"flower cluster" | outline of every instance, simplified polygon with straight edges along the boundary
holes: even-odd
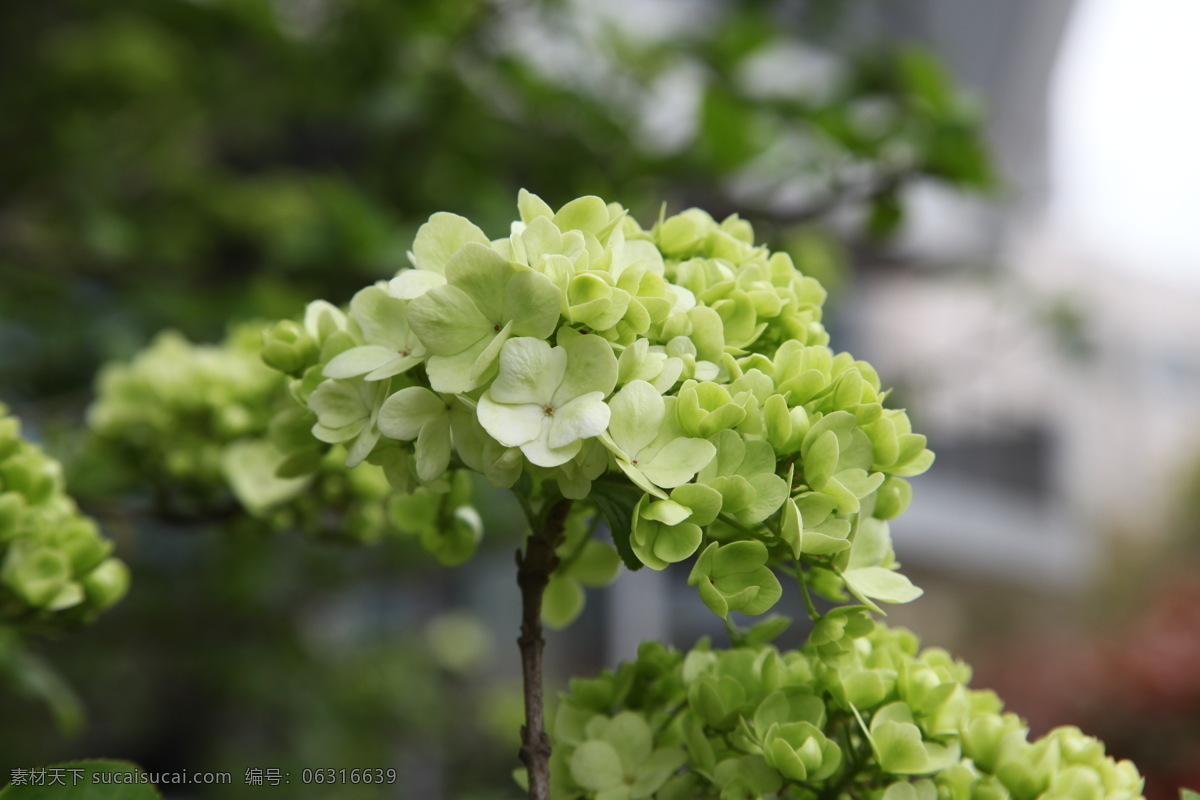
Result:
[[[378,538],[404,511],[383,505],[391,490],[381,471],[375,468],[348,472],[343,467],[344,453],[326,452],[318,442],[289,454],[290,463],[275,441],[289,442],[298,430],[305,436],[315,420],[289,398],[286,378],[261,363],[263,323],[246,323],[232,328],[225,340],[217,345],[196,345],[172,330],[161,334],[130,362],[106,364],[97,379],[96,400],[89,409],[90,457],[105,464],[114,475],[124,474],[129,486],[153,486],[161,511],[201,518],[239,508],[277,528],[299,528],[368,540]],[[340,519],[335,531],[325,531],[331,518]]]
[[[0,621],[34,625],[85,621],[117,602],[126,593],[129,572],[123,563],[110,555],[113,543],[102,537],[94,521],[80,513],[72,499],[65,493],[60,464],[22,437],[18,420],[0,403]]]
[[[619,206],[589,195],[556,210],[523,190],[509,236],[493,241],[464,217],[439,212],[418,230],[410,256],[413,267],[358,292],[345,311],[321,300],[310,305],[303,321],[282,321],[268,332],[263,353],[268,363],[293,376],[293,393],[316,417],[310,433],[322,442],[346,447],[348,464],[377,463],[400,492],[445,492],[459,469],[482,473],[493,486],[544,496],[555,493],[608,520],[617,549],[628,567],[660,569],[699,554],[691,578],[714,613],[761,613],[775,602],[781,589],[769,565],[782,563],[806,573],[814,590],[839,599],[846,589],[866,604],[909,601],[920,593],[896,568],[886,521],[906,507],[910,490],[904,478],[925,471],[933,457],[902,410],[887,408],[879,379],[869,364],[831,350],[821,319],[825,290],[797,269],[788,255],[755,245],[750,224],[734,216],[720,222],[693,208],[644,229]],[[294,449],[311,448],[312,438],[296,437]]]
[[[552,797],[561,800],[584,797],[600,800],[673,800],[785,798],[857,798],[861,800],[1050,800],[1133,800],[1141,796],[1142,780],[1133,764],[1106,757],[1102,743],[1071,727],[1059,728],[1031,743],[1021,719],[1004,711],[993,692],[969,689],[970,669],[938,649],[919,650],[916,638],[909,632],[876,625],[860,611],[847,610],[824,620],[801,651],[780,652],[751,630],[744,646],[715,651],[704,643],[685,655],[656,643],[643,644],[637,660],[593,680],[574,680],[555,714]]]

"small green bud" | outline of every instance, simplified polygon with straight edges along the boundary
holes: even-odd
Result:
[[[319,349],[316,342],[307,333],[302,325],[292,320],[282,320],[274,324],[263,333],[262,359],[268,366],[290,375],[298,375],[317,361]]]

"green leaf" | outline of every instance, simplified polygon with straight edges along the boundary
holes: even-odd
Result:
[[[64,785],[9,785],[0,791],[0,800],[161,800],[162,796],[153,784],[139,782],[139,777],[145,779],[145,771],[130,762],[111,760],[88,760],[57,764],[45,769],[50,770],[62,770]],[[114,782],[115,777],[120,777],[122,782]]]
[[[767,644],[772,641],[785,631],[791,624],[792,620],[782,615],[772,615],[757,623],[744,633],[742,640],[744,644],[751,647],[757,647]]]
[[[639,570],[644,566],[633,550],[630,540],[633,511],[643,494],[640,490],[627,484],[604,481],[593,482],[590,498],[608,524],[617,551],[625,565],[631,571]]]

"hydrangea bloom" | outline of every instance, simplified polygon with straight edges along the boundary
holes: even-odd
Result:
[[[112,542],[102,537],[94,520],[80,513],[64,489],[61,465],[22,437],[18,421],[0,402],[0,623],[37,624],[85,621],[117,602],[126,592],[129,579],[126,564],[111,555]]]
[[[278,323],[266,339],[267,360],[293,376],[292,393],[317,417],[311,433],[322,442],[346,444],[350,463],[380,463],[398,491],[446,492],[458,470],[479,471],[496,487],[574,499],[573,518],[604,516],[626,566],[660,568],[703,551],[694,576],[710,607],[723,615],[734,608],[760,614],[779,597],[772,564],[810,575],[813,587],[837,599],[846,590],[869,604],[907,600],[919,593],[896,569],[885,521],[904,509],[908,496],[903,478],[926,469],[933,458],[901,410],[885,407],[886,393],[871,366],[830,349],[821,318],[824,289],[795,268],[789,256],[755,244],[751,225],[735,216],[720,222],[694,208],[643,229],[621,206],[585,196],[556,209],[522,190],[508,235],[494,240],[469,221],[451,213],[436,213],[416,234],[409,268],[360,291],[344,314],[323,301],[311,305],[303,321]],[[755,567],[733,572],[726,563],[735,554],[754,554]]]
[[[936,648],[921,650],[911,632],[877,625],[856,610],[828,614],[800,651],[781,651],[765,642],[780,629],[768,622],[748,631],[740,645],[723,651],[703,642],[686,655],[653,642],[642,645],[637,660],[590,680],[576,679],[557,707],[552,765],[552,796],[560,800],[649,797],[665,800],[697,800],[823,797],[883,800],[973,800],[984,797],[1000,800],[1140,800],[1144,782],[1132,763],[1107,757],[1103,744],[1071,727],[1061,727],[1032,742],[1021,719],[1004,711],[994,693],[969,688],[970,668]]]

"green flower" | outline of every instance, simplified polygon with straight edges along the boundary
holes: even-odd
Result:
[[[421,481],[430,482],[439,478],[447,471],[452,453],[450,412],[456,402],[453,398],[437,394],[423,387],[403,388],[386,399],[379,410],[378,427],[383,436],[404,441],[415,441],[415,469]]]
[[[654,500],[648,495],[643,496],[634,509],[630,541],[632,547],[641,562],[652,569],[661,570],[692,555],[702,542],[703,528],[714,520],[721,508],[721,498],[718,492],[701,484],[685,484],[672,491],[670,499]]]
[[[711,439],[716,446],[716,457],[698,472],[697,480],[719,491],[723,497],[723,510],[736,516],[739,521],[748,524],[760,523],[776,512],[788,497],[788,482],[774,473],[777,465],[772,447],[765,441],[745,438],[733,430],[723,430]]]
[[[722,546],[714,541],[701,553],[688,579],[688,585],[698,586],[701,598],[714,613],[723,618],[731,611],[738,611],[750,615],[762,614],[776,603],[782,594],[782,588],[773,572],[766,565],[769,554],[765,545],[757,541],[739,541]]]
[[[624,711],[610,720],[599,717],[587,725],[588,738],[573,751],[569,763],[570,776],[577,785],[588,792],[594,792],[596,800],[638,800],[651,797],[687,760],[683,749],[673,746],[655,748],[651,729],[643,717],[633,711]]]
[[[448,259],[445,268],[447,284],[431,288],[409,303],[408,310],[409,325],[430,354],[426,366],[431,387],[440,393],[466,393],[485,383],[492,373],[499,351],[510,337],[528,337],[545,340],[559,323],[559,291],[546,276],[508,261],[489,247],[470,241]]]
[[[841,750],[817,726],[807,721],[772,724],[764,736],[763,751],[768,764],[776,768],[784,777],[794,780],[822,780],[830,776],[841,764]]]
[[[505,446],[519,447],[529,461],[537,466],[554,467],[570,461],[581,449],[583,440],[602,434],[609,424],[610,411],[604,400],[616,384],[617,360],[606,340],[565,329],[559,337],[560,345],[553,348],[543,340],[524,337],[508,340],[500,351],[500,373],[480,400],[477,411],[480,422],[489,435]]]
[[[376,422],[387,382],[370,382],[358,378],[346,380],[325,380],[309,395],[308,406],[317,416],[318,420],[311,430],[317,439],[330,444],[349,442],[346,465],[352,468],[364,460],[379,440],[380,432]]]
[[[325,365],[323,373],[327,378],[350,378],[362,375],[367,381],[376,381],[406,372],[424,359],[426,349],[409,326],[406,313],[408,302],[392,297],[377,285],[360,290],[350,302],[350,316],[358,325],[365,343],[342,352]]]
[[[408,256],[417,270],[445,274],[449,260],[464,246],[470,243],[489,245],[489,240],[482,230],[463,217],[447,212],[434,213],[418,230],[414,240],[413,249]]]
[[[687,436],[678,423],[674,412],[675,398],[664,398],[650,383],[634,379],[614,395],[609,405],[612,413],[607,436],[601,439],[615,453],[618,467],[640,488],[658,497],[666,497],[662,490],[683,485],[708,464],[716,453],[716,447],[704,439]]]

